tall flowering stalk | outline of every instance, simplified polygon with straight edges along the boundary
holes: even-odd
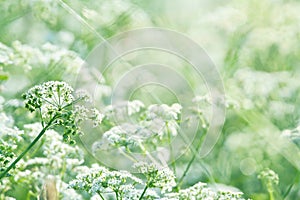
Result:
[[[0,174],[0,179],[6,176],[9,171],[16,166],[16,165],[41,138],[47,130],[57,127],[61,127],[64,131],[63,136],[64,141],[75,145],[75,140],[71,137],[79,134],[80,130],[79,126],[80,122],[86,119],[97,119],[100,123],[103,117],[99,112],[95,112],[95,109],[86,109],[84,117],[80,109],[76,109],[74,105],[81,101],[85,100],[88,97],[80,95],[77,97],[73,97],[73,90],[68,84],[64,82],[54,81],[50,81],[33,87],[27,92],[23,95],[25,106],[30,112],[38,111],[40,116],[43,129],[39,133],[24,151]]]

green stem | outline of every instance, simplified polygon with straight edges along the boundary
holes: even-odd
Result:
[[[141,142],[137,143],[139,144],[139,146],[145,155],[155,164],[159,166],[161,164],[158,163],[154,157],[151,157],[153,156],[149,153]]]
[[[170,151],[171,164],[173,169],[174,174],[176,175],[176,163],[174,159],[174,155],[173,148],[171,142],[171,134],[167,123],[166,123],[168,138],[169,147]]]
[[[133,162],[134,162],[134,163],[138,161],[134,158],[134,157],[129,154],[125,152],[120,148],[119,147],[119,152],[123,155],[129,159]]]
[[[293,181],[293,183],[289,186],[287,190],[283,196],[283,199],[287,199],[286,198],[289,194],[291,190],[295,184],[296,183],[298,182],[300,177],[300,173],[298,172]]]
[[[148,185],[146,185],[139,199],[139,200],[143,200],[142,199],[145,194],[147,189],[148,189]]]
[[[119,196],[117,191],[115,191],[116,196],[116,200],[119,200]]]
[[[275,200],[274,193],[274,189],[273,184],[269,182],[268,184],[267,182],[267,189],[269,194],[270,200]]]
[[[97,192],[101,199],[104,200],[105,200],[105,199],[101,193],[99,192]]]
[[[43,129],[44,127],[44,122],[42,114],[41,108],[39,108],[39,113],[42,125]]]
[[[201,146],[203,138],[205,137],[203,137],[205,134],[205,132],[204,132],[199,140],[199,143],[197,145],[195,150],[197,151],[193,154],[193,155],[191,159],[188,164],[179,180],[177,185],[176,188],[178,189],[182,183],[185,177],[190,169],[191,166],[197,156],[197,154]]]
[[[64,180],[64,178],[67,168],[66,167],[66,163],[67,165],[66,161],[64,162],[63,163],[63,164],[61,172],[61,179]]]
[[[55,120],[57,116],[55,115],[49,122],[41,131],[38,135],[30,144],[14,161],[8,166],[10,167],[7,167],[5,171],[1,173],[0,178],[1,180],[12,168],[16,167],[15,166],[26,154],[37,142],[42,137],[46,131],[52,124],[54,120]]]
[[[275,200],[274,197],[273,191],[269,191],[270,199],[271,200]]]

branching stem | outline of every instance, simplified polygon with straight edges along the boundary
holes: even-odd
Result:
[[[57,115],[55,115],[49,122],[41,131],[38,135],[29,145],[13,162],[7,167],[5,171],[0,174],[0,179],[1,179],[6,176],[6,175],[11,169],[15,167],[15,166],[26,154],[39,140],[44,134],[47,130],[52,124],[53,122],[57,117]]]

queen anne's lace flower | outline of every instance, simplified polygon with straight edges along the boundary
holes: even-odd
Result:
[[[139,170],[139,172],[145,175],[147,180],[146,185],[150,188],[160,188],[162,189],[162,193],[164,193],[167,191],[171,191],[173,187],[175,187],[176,186],[175,177],[174,173],[167,167],[160,167],[154,164],[148,164],[144,162],[138,162],[133,166]]]
[[[125,123],[119,126],[116,126],[112,128],[103,134],[103,138],[107,140],[111,145],[117,147],[124,146],[128,147],[131,146],[135,146],[139,144],[140,142],[144,140],[152,134],[150,131],[141,126],[133,124]]]
[[[41,85],[35,86],[28,91],[28,92],[23,95],[25,106],[27,108],[31,111],[33,111],[37,109],[42,109],[44,113],[49,115],[52,116],[54,112],[60,111],[65,106],[71,103],[74,99],[73,94],[72,96],[73,90],[67,83],[56,81],[50,81],[45,83]]]
[[[185,189],[181,189],[179,192],[175,193],[169,193],[164,196],[166,197],[161,199],[164,200],[196,200],[200,199],[215,200],[244,200],[244,198],[242,198],[242,194],[241,192],[223,191],[213,189],[209,187],[208,187],[206,183],[198,182],[198,183],[190,187]]]
[[[268,185],[269,184],[273,184],[278,185],[279,183],[279,178],[277,174],[272,170],[267,168],[268,169],[265,169],[262,171],[261,172],[258,176],[258,178],[266,181]]]
[[[99,125],[104,117],[98,110],[94,108],[90,109],[84,106],[75,104],[81,101],[86,100],[86,95],[82,95],[75,98],[73,95],[73,88],[64,82],[54,81],[50,81],[44,83],[40,85],[35,86],[23,95],[25,106],[28,109],[32,112],[38,110],[40,113],[42,120],[42,125],[54,125],[63,127],[64,131],[63,138],[66,142],[75,143],[75,141],[71,139],[71,136],[80,133],[80,129],[79,125],[82,121],[87,120],[93,120],[95,126]],[[73,107],[75,109],[70,109]]]
[[[141,101],[137,100],[132,100],[134,101],[128,101],[127,109],[128,113],[129,116],[133,115],[132,114],[140,112],[141,109],[145,107],[145,106]]]
[[[176,103],[171,106],[169,106],[165,104],[160,105],[154,104],[149,106],[148,108],[147,117],[151,119],[159,117],[165,120],[165,121],[172,120],[177,120],[179,115],[182,108],[183,107],[179,104]]]
[[[75,180],[71,181],[69,185],[70,187],[79,190],[83,190],[91,194],[100,193],[115,193],[121,197],[129,196],[135,190],[134,187],[136,184],[140,184],[144,183],[138,178],[126,171],[111,171],[104,167],[94,164],[91,168],[85,167],[80,167],[76,170],[79,172]]]

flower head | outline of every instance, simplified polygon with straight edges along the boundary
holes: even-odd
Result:
[[[277,174],[272,170],[268,168],[264,169],[263,172],[262,170],[258,176],[258,178],[266,181],[268,185],[269,184],[273,184],[278,185],[279,183],[279,178]]]
[[[42,120],[42,125],[46,124],[49,126],[58,126],[62,127],[64,131],[63,138],[64,140],[74,145],[75,141],[71,139],[71,136],[81,133],[79,125],[82,121],[89,120],[93,120],[95,126],[99,125],[104,117],[98,110],[94,108],[90,109],[82,105],[78,105],[79,102],[86,100],[87,95],[85,94],[75,98],[73,95],[73,88],[64,82],[54,81],[50,81],[44,83],[40,85],[35,86],[23,95],[23,97],[25,100],[25,107],[32,112],[38,110],[40,113]]]
[[[143,162],[138,162],[133,166],[139,170],[139,172],[145,175],[147,180],[147,183],[146,183],[149,188],[160,188],[162,189],[162,193],[164,193],[167,191],[171,191],[173,187],[175,187],[176,186],[175,177],[174,173],[167,167],[160,167],[154,164],[150,164]]]

